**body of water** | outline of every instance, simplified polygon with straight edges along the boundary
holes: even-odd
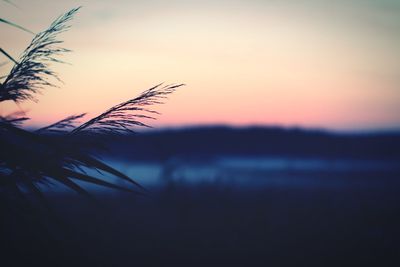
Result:
[[[162,186],[169,183],[177,183],[194,185],[207,183],[219,185],[247,187],[272,186],[330,187],[335,186],[376,186],[396,183],[400,173],[400,165],[396,162],[364,160],[324,159],[280,158],[256,158],[223,157],[207,161],[186,160],[181,158],[175,158],[163,163],[147,162],[131,162],[111,160],[106,160],[110,165],[123,172],[145,186]]]

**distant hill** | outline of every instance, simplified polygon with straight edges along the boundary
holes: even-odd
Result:
[[[201,159],[205,159],[223,155],[244,156],[269,156],[300,157],[339,158],[368,159],[400,160],[400,132],[384,133],[343,134],[317,130],[291,129],[272,127],[260,127],[238,128],[216,126],[214,127],[198,127],[178,129],[166,129],[116,137],[109,137],[107,141],[109,149],[108,156],[116,157],[120,156],[125,159],[146,160],[164,160],[174,156]]]

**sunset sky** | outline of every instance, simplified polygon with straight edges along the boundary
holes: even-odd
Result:
[[[208,124],[253,125],[275,125],[324,128],[336,130],[400,129],[400,0],[285,0],[179,1],[143,0],[139,1],[119,0],[54,1],[50,0],[12,0],[19,8],[0,1],[0,17],[15,22],[36,32],[46,29],[57,16],[74,7],[84,6],[73,21],[71,30],[60,36],[73,52],[62,57],[72,65],[53,65],[64,82],[59,88],[50,88],[38,97],[39,103],[27,102],[17,106],[13,103],[1,104],[0,116],[19,109],[25,110],[32,119],[29,125],[40,125],[53,122],[72,114],[86,112],[93,116],[113,105],[133,97],[142,91],[158,83],[186,83],[186,87],[172,95],[166,104],[155,108],[163,114],[152,125],[159,127]],[[34,36],[0,23],[0,46],[17,58]],[[13,66],[8,64],[0,68],[1,77]],[[0,57],[0,63],[6,61],[6,57]]]

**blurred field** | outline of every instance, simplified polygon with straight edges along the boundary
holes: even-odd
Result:
[[[161,177],[158,183],[149,186],[151,197],[141,197],[109,191],[94,191],[98,202],[94,204],[74,194],[65,192],[47,194],[53,206],[67,223],[65,228],[53,227],[53,235],[59,242],[49,241],[39,227],[27,228],[25,223],[19,221],[7,222],[13,225],[4,237],[11,236],[4,255],[10,256],[13,263],[25,264],[39,262],[53,266],[63,264],[71,266],[143,266],[148,265],[167,266],[180,264],[188,266],[247,266],[257,264],[265,266],[395,266],[400,263],[398,257],[400,250],[400,188],[399,171],[370,169],[354,171],[346,170],[338,171],[293,169],[289,171],[238,167],[224,169],[225,180],[217,179],[190,180],[165,178],[165,167],[160,167],[152,173]],[[244,184],[230,181],[229,176],[264,182]],[[186,165],[173,171],[182,175],[191,173]],[[205,177],[207,173],[194,170],[192,162],[192,172]]]

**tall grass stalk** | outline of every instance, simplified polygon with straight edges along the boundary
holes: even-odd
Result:
[[[85,117],[85,113],[69,116],[57,122],[34,131],[24,129],[20,124],[29,119],[25,113],[19,112],[0,117],[0,192],[10,192],[16,196],[21,196],[28,190],[43,206],[47,206],[46,198],[40,189],[42,184],[60,183],[72,190],[84,196],[91,197],[87,190],[78,183],[82,181],[109,188],[141,195],[146,194],[146,190],[135,181],[121,172],[106,164],[93,155],[92,151],[103,145],[93,142],[89,142],[81,136],[88,135],[111,134],[123,134],[133,132],[135,127],[150,127],[142,120],[147,119],[154,119],[158,113],[149,107],[160,103],[183,84],[164,85],[160,84],[145,91],[136,97],[112,107],[101,114],[79,125],[78,121]],[[60,56],[71,50],[61,47],[63,42],[59,39],[59,35],[70,28],[69,23],[80,8],[74,8],[56,19],[49,28],[35,35],[31,42],[17,61],[10,56],[6,56],[15,64],[0,86],[0,102],[9,101],[20,103],[27,101],[37,101],[35,95],[48,87],[57,86],[55,81],[60,81],[58,74],[51,69],[52,63],[62,63]],[[107,181],[99,174],[107,174],[121,180],[129,182],[131,186],[124,186]],[[95,170],[99,175],[87,174],[86,169]],[[1,49],[4,55],[9,54]],[[10,25],[16,25],[0,20]]]

